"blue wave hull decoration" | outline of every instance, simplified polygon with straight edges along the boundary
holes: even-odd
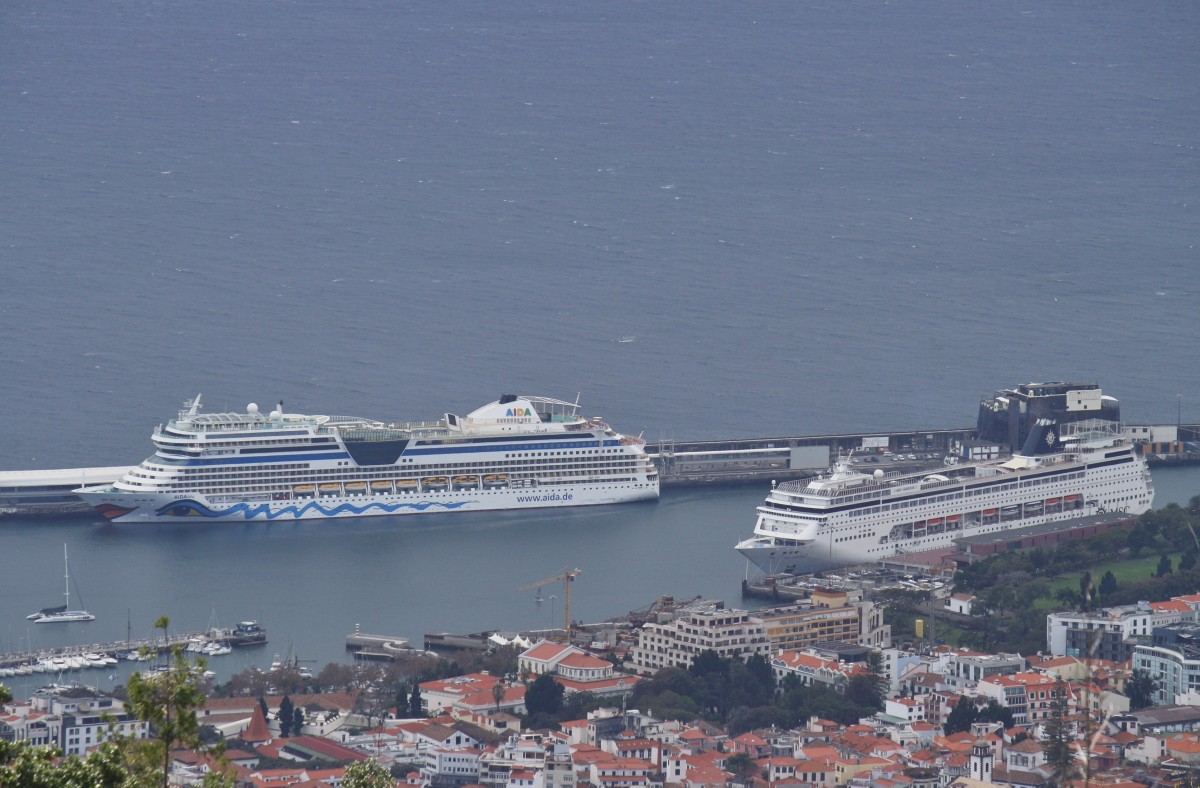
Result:
[[[223,518],[240,515],[246,520],[262,516],[270,520],[286,517],[292,519],[302,519],[306,513],[315,512],[321,517],[336,517],[346,514],[361,515],[373,510],[380,514],[393,514],[403,510],[425,511],[432,508],[452,510],[466,506],[470,501],[441,503],[437,502],[423,502],[390,504],[375,502],[360,506],[345,503],[329,509],[313,501],[299,507],[290,505],[273,511],[268,504],[252,504],[240,503],[222,510],[214,510],[194,500],[179,500],[159,508],[155,513],[160,516]]]

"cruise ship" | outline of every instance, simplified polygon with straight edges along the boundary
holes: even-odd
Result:
[[[1037,419],[1020,452],[1007,459],[948,465],[936,471],[863,473],[854,469],[849,457],[842,457],[829,473],[810,480],[776,484],[759,508],[753,537],[737,544],[736,549],[766,574],[805,574],[875,561],[905,553],[950,547],[955,539],[1110,511],[1139,514],[1152,508],[1153,488],[1146,462],[1118,423],[1096,420],[1059,425],[1052,419]]]
[[[154,454],[111,484],[82,487],[74,491],[106,518],[117,522],[266,521],[596,505],[658,498],[660,480],[640,438],[619,435],[600,419],[581,417],[579,404],[549,398],[509,394],[462,417],[447,413],[439,422],[385,423],[362,418],[284,413],[283,405],[265,414],[252,402],[243,413],[201,413],[200,396],[188,402],[175,419],[153,431]]]

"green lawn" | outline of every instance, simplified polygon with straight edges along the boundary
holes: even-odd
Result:
[[[1094,585],[1098,587],[1101,579],[1107,571],[1111,571],[1120,585],[1127,582],[1147,579],[1152,577],[1157,568],[1161,554],[1154,553],[1137,558],[1117,559],[1094,566],[1087,570],[1081,570],[1069,573],[1051,581],[1048,595],[1038,600],[1036,608],[1049,610],[1061,607],[1061,603],[1054,599],[1053,595],[1059,588],[1069,588],[1077,590],[1084,571],[1090,571]],[[1177,568],[1181,556],[1177,553],[1168,553],[1173,568]]]

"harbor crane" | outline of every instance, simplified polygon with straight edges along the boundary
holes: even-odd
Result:
[[[562,571],[555,575],[535,582],[519,586],[518,590],[525,591],[561,581],[564,586],[564,630],[569,641],[571,637],[570,592],[571,584],[582,572],[577,568],[564,567]]]

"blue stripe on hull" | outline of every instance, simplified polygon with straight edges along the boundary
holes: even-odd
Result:
[[[290,505],[273,511],[269,504],[254,504],[240,503],[222,510],[214,510],[194,500],[175,501],[156,510],[156,516],[188,517],[197,515],[209,518],[225,518],[241,514],[246,520],[261,516],[271,520],[286,517],[290,519],[301,519],[307,514],[315,513],[321,517],[336,517],[346,514],[361,515],[373,510],[380,514],[392,514],[405,510],[424,511],[434,508],[453,510],[469,505],[470,501],[448,502],[423,502],[390,504],[374,502],[359,506],[347,503],[329,508],[312,501],[300,507]]]

